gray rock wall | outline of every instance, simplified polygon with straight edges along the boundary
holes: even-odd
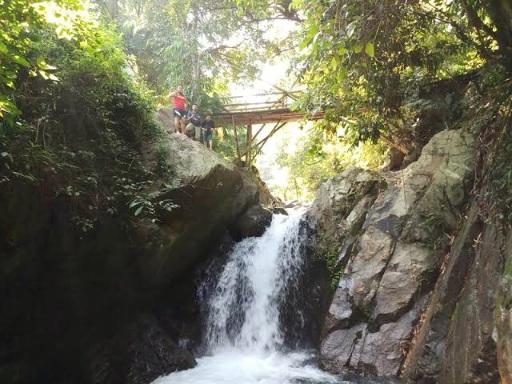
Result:
[[[448,237],[456,228],[467,201],[474,171],[474,141],[471,135],[452,130],[439,133],[424,148],[419,160],[401,171],[384,174],[384,182],[379,181],[377,191],[362,189],[363,194],[352,198],[354,204],[348,205],[331,198],[331,204],[341,208],[341,214],[334,208],[325,209],[325,191],[321,190],[311,210],[311,226],[319,245],[327,237],[329,242],[337,244],[338,258],[337,268],[342,269],[342,275],[335,290],[332,303],[326,317],[320,349],[320,359],[325,368],[337,372],[348,370],[385,376],[398,376],[402,369],[417,325],[442,267],[443,259],[450,246]],[[331,191],[353,191],[359,178],[367,172],[352,170],[341,175],[325,188]],[[347,219],[358,217],[359,226],[353,227],[347,226]]]

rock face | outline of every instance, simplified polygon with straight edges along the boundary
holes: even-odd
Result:
[[[496,326],[496,333],[492,334],[493,340],[497,338],[497,353],[498,367],[502,382],[507,384],[512,383],[512,293],[512,250],[511,235],[509,231],[507,238],[505,238],[505,247],[507,258],[505,266],[504,275],[500,280],[497,299],[497,306],[495,314]]]
[[[64,196],[56,197],[52,189],[29,185],[13,185],[0,189],[1,206],[0,229],[5,235],[0,241],[0,345],[0,382],[26,383],[37,382],[68,383],[73,382],[138,383],[176,369],[183,369],[194,365],[190,354],[179,346],[180,341],[198,337],[194,298],[195,289],[193,269],[212,255],[212,251],[249,207],[256,207],[260,202],[260,190],[253,178],[199,144],[179,134],[170,134],[166,143],[159,143],[172,154],[173,180],[160,180],[153,183],[160,192],[153,195],[155,208],[163,202],[170,201],[178,206],[170,212],[163,209],[157,211],[158,220],[153,222],[132,216],[133,228],[114,216],[104,218],[86,235],[78,236],[73,225],[69,199]],[[88,352],[97,345],[103,357],[95,363],[113,370],[105,374],[106,379],[88,374],[92,363]],[[153,320],[140,321],[140,314],[157,314],[163,309],[170,311],[177,326],[169,329]],[[157,151],[148,144],[144,154],[150,171],[158,160]],[[120,333],[132,339],[123,344]],[[174,182],[173,187],[162,188]]]
[[[138,261],[143,281],[152,285],[165,284],[170,278],[174,278],[193,265],[208,251],[210,244],[218,240],[226,229],[231,226],[248,208],[260,204],[258,185],[232,164],[222,159],[213,152],[208,150],[202,145],[180,134],[171,134],[167,145],[171,155],[172,172],[180,181],[180,185],[157,197],[161,201],[169,200],[178,205],[172,212],[162,211],[159,224],[148,222],[139,227],[139,241],[145,245],[145,251],[140,254]]]
[[[424,149],[418,161],[401,171],[384,174],[382,180],[372,174],[354,169],[347,170],[321,189],[310,211],[312,237],[320,254],[331,253],[333,272],[341,273],[324,325],[320,351],[320,360],[324,367],[335,372],[350,370],[382,376],[399,376],[412,338],[428,297],[428,292],[433,288],[449,245],[447,235],[454,231],[468,195],[474,171],[474,141],[471,135],[456,131],[445,131],[436,135]]]
[[[162,106],[156,112],[155,116],[158,121],[164,126],[169,133],[174,132],[174,118],[173,111],[171,108]]]
[[[270,225],[272,218],[272,212],[269,210],[264,208],[259,205],[256,205],[249,208],[237,221],[235,225],[234,232],[236,238],[255,237],[260,236],[264,233],[265,229]]]
[[[90,364],[90,382],[96,384],[146,384],[151,382],[161,375],[169,374],[176,371],[193,368],[196,363],[191,353],[179,347],[161,327],[156,319],[151,316],[140,316],[125,326],[106,343],[91,349],[92,360]]]

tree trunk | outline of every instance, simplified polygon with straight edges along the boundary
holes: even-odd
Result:
[[[119,12],[118,0],[108,0],[108,10],[110,15],[112,19],[113,20],[117,21],[118,16]]]
[[[496,39],[498,43],[500,53],[504,60],[505,65],[508,70],[512,72],[512,3],[508,0],[489,0],[484,3],[487,11],[493,22],[496,27]]]

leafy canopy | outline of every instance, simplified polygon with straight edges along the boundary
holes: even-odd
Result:
[[[172,201],[162,200],[160,185],[151,186],[159,175],[170,181],[165,147],[161,147],[154,158],[160,166],[148,172],[141,152],[142,143],[155,140],[163,134],[153,122],[154,105],[150,94],[129,69],[127,60],[118,34],[104,25],[92,6],[85,1],[41,2],[21,7],[23,1],[15,1],[13,9],[1,9],[8,17],[1,21],[11,27],[2,35],[6,40],[7,51],[1,62],[3,74],[9,73],[13,84],[2,83],[2,97],[11,104],[3,104],[3,113],[7,118],[0,122],[0,185],[9,185],[13,188],[29,183],[43,188],[41,192],[56,196],[67,196],[71,207],[73,221],[82,232],[91,229],[98,218],[107,215],[147,215],[152,220],[156,220],[159,211],[174,209]],[[27,36],[27,40],[11,41],[13,34]]]
[[[13,118],[20,113],[13,99],[13,94],[16,88],[16,79],[21,69],[29,71],[32,76],[39,75],[46,79],[57,80],[48,70],[55,69],[46,63],[45,58],[41,56],[33,56],[31,46],[38,43],[42,39],[41,31],[52,27],[56,36],[69,39],[79,36],[86,22],[82,17],[81,11],[85,10],[84,4],[78,0],[64,1],[53,1],[29,2],[22,0],[0,0],[0,52],[2,59],[0,63],[0,116],[12,122]]]
[[[269,32],[271,16],[252,9],[241,10],[233,0],[206,0],[198,2],[170,0],[127,0],[122,2],[110,1],[101,2],[122,33],[128,53],[133,55],[137,68],[147,81],[164,96],[178,85],[183,85],[187,96],[191,102],[198,103],[203,111],[222,109],[222,95],[226,95],[231,84],[248,82],[254,79],[259,71],[262,63],[279,54],[287,45],[284,41],[277,41]],[[273,13],[275,18],[279,9],[275,9]]]

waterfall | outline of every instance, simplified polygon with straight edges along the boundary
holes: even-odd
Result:
[[[212,353],[232,349],[262,353],[283,350],[284,344],[282,325],[280,321],[280,309],[286,296],[286,291],[297,287],[297,277],[303,263],[303,240],[299,235],[299,223],[302,215],[295,214],[290,216],[275,215],[269,228],[261,238],[249,238],[237,244],[231,253],[217,284],[215,291],[209,302],[209,316],[207,324],[206,341],[208,351]]]
[[[306,384],[349,383],[320,370],[312,364],[312,356],[310,352],[286,350],[281,309],[290,292],[297,288],[299,274],[304,262],[304,242],[299,233],[301,212],[293,212],[289,215],[274,215],[272,223],[262,237],[248,238],[237,244],[228,256],[227,262],[209,299],[209,312],[205,340],[207,355],[197,359],[198,365],[193,369],[174,373],[156,380],[154,384],[287,384],[297,383]],[[295,309],[299,322],[302,316],[299,309]]]

